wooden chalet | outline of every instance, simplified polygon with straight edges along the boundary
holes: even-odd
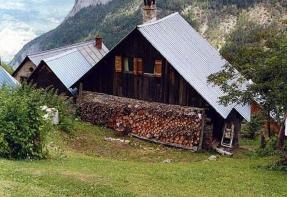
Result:
[[[28,79],[37,67],[41,62],[42,60],[53,57],[72,50],[77,49],[81,54],[88,62],[91,66],[95,65],[108,51],[107,47],[102,43],[102,39],[100,38],[96,38],[95,40],[77,43],[75,44],[62,47],[49,50],[34,54],[27,55],[17,68],[12,75],[13,75],[14,78],[20,82],[27,81]]]
[[[224,128],[231,128],[238,132],[241,127],[241,123],[243,119],[250,121],[250,105],[237,105],[237,104],[226,106],[219,104],[219,97],[224,94],[218,87],[214,87],[207,83],[207,79],[210,74],[220,71],[227,62],[212,46],[177,13],[174,13],[162,19],[152,22],[137,26],[134,30],[123,39],[102,59],[86,74],[81,79],[75,83],[73,87],[78,87],[85,91],[91,91],[149,101],[196,107],[201,108],[205,108],[208,117],[213,125],[213,137],[221,141]],[[235,144],[238,136],[235,136]]]

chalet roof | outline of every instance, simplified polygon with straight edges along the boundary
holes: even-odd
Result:
[[[0,87],[2,87],[4,85],[8,86],[13,88],[19,85],[18,81],[11,76],[1,65],[0,67]]]
[[[40,62],[44,59],[50,58],[61,54],[74,49],[77,49],[88,62],[89,64],[93,66],[94,65],[109,51],[107,47],[106,47],[103,42],[102,49],[98,50],[95,46],[95,41],[85,41],[87,42],[82,42],[71,45],[66,46],[49,50],[45,51],[35,54],[31,54],[26,57],[18,67],[13,74],[13,77],[23,65],[23,64],[27,59],[32,61],[36,66],[38,66]]]
[[[208,84],[207,80],[208,76],[221,70],[223,66],[228,63],[215,48],[210,45],[206,39],[205,39],[194,29],[190,25],[186,20],[177,13],[175,13],[157,21],[137,26],[139,31],[167,60],[190,85],[215,109],[223,118],[227,118],[233,109],[239,112],[245,119],[249,121],[251,112],[249,104],[244,106],[235,104],[233,105],[225,106],[219,103],[219,97],[223,96],[223,92],[217,87]]]
[[[59,55],[48,58],[41,61],[40,65],[45,64],[46,64],[57,77],[69,91],[73,94],[73,90],[71,88],[72,85],[83,76],[86,72],[92,68],[92,66],[86,59],[79,50],[80,49],[74,49],[69,51],[68,51]]]

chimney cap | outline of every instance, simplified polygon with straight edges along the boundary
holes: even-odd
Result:
[[[156,4],[156,0],[144,0],[144,5],[147,6],[151,6]]]
[[[95,47],[98,49],[102,49],[103,39],[98,33],[95,38]]]

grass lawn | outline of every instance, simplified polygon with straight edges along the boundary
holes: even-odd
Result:
[[[253,142],[244,141],[243,148],[233,158],[221,157],[216,161],[206,161],[212,153],[192,153],[188,151],[173,149],[132,139],[130,144],[124,144],[104,141],[104,137],[114,137],[113,132],[105,129],[77,122],[76,132],[71,136],[55,133],[50,141],[51,158],[43,161],[18,161],[0,160],[0,196],[287,196],[287,173],[285,172],[267,170],[265,167],[277,159],[272,157],[264,158],[255,157],[251,150],[256,146]],[[172,163],[162,163],[167,159],[171,159]]]

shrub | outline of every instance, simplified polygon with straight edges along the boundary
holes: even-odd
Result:
[[[260,131],[262,128],[263,123],[264,123],[262,115],[258,114],[254,115],[253,115],[250,122],[246,123],[242,129],[242,135],[247,138],[255,140],[257,134],[261,132]]]
[[[36,89],[32,86],[23,83],[22,87],[17,90],[18,94],[22,95],[25,97],[33,97],[36,103],[40,106],[46,106],[50,108],[55,108],[59,111],[60,119],[59,128],[63,131],[69,133],[73,130],[74,116],[73,117],[74,112],[72,110],[71,100],[70,100],[66,97],[62,96],[58,96],[57,92],[53,89]]]
[[[46,139],[47,135],[53,128],[49,121],[43,120],[44,113],[41,109],[41,106],[45,105],[49,107],[57,108],[59,111],[62,117],[70,117],[69,112],[69,106],[65,100],[55,94],[52,90],[48,91],[35,89],[32,86],[24,85],[14,90],[5,87],[0,90],[0,156],[3,157],[13,159],[42,159],[47,157],[48,152],[46,146]],[[72,129],[72,123],[65,121],[62,124],[67,128]]]
[[[275,137],[270,138],[266,143],[266,146],[264,148],[260,148],[257,150],[257,154],[260,156],[269,156],[278,154],[278,151],[276,151],[277,138]]]
[[[40,159],[46,157],[45,144],[45,137],[47,130],[47,123],[42,119],[43,115],[40,109],[31,97],[22,97],[15,91],[8,89],[2,89],[0,95],[0,99],[1,103],[0,108],[0,131],[1,139],[0,156],[7,158],[24,159],[35,158]]]

